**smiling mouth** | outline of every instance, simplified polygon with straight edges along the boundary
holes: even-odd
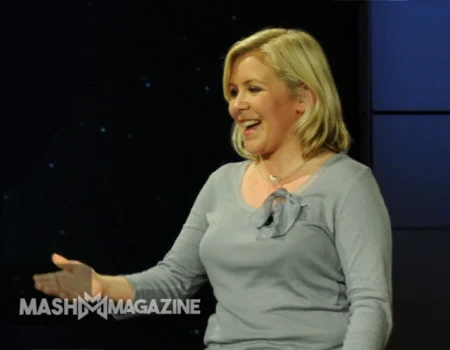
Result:
[[[246,121],[242,123],[243,126],[245,130],[253,130],[257,128],[261,123],[261,120],[249,120],[251,121]]]

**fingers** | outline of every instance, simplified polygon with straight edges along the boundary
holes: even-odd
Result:
[[[37,274],[33,275],[33,280],[36,282],[44,283],[54,281],[52,280],[56,280],[56,273],[47,273],[43,274]]]
[[[44,293],[50,296],[54,296],[67,299],[76,298],[80,290],[80,283],[83,288],[82,282],[90,272],[90,268],[86,265],[74,260],[69,260],[58,254],[53,254],[51,258],[54,264],[61,269],[60,271],[51,273],[37,274],[33,275],[33,279],[35,283],[35,289]]]
[[[53,254],[52,257],[52,262],[58,267],[63,270],[70,271],[68,272],[73,272],[74,270],[75,265],[79,265],[81,263],[77,262],[79,261],[69,260],[62,256],[58,254]]]
[[[35,289],[44,293],[45,294],[63,299],[65,298],[70,299],[76,297],[68,291],[64,290],[59,279],[63,276],[58,277],[58,274],[64,273],[60,271],[56,273],[50,273],[39,275],[33,275],[33,279],[35,282]]]
[[[60,289],[56,274],[57,273],[46,273],[48,274],[35,275],[34,274],[33,279],[35,282],[35,289],[36,289],[46,294],[53,296],[57,296],[59,292]]]

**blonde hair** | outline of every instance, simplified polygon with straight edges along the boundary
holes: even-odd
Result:
[[[278,28],[268,28],[257,32],[246,38],[240,40],[233,45],[228,52],[224,62],[223,81],[223,91],[225,99],[229,103],[230,97],[229,84],[233,66],[237,58],[252,51],[257,51],[263,54],[265,61],[285,84],[293,97],[298,96],[298,88],[305,84],[313,92],[316,98],[315,102],[306,101],[307,107],[305,112],[294,126],[295,131],[298,136],[305,160],[310,159],[322,150],[326,149],[336,152],[348,152],[352,141],[343,119],[341,103],[327,59],[319,43],[308,33],[302,30]],[[238,154],[244,158],[253,160],[258,159],[245,150],[242,132],[236,123],[233,127],[231,139],[233,147]]]

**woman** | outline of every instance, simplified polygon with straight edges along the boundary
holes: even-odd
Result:
[[[347,156],[351,141],[343,120],[339,98],[326,57],[317,41],[304,31],[274,28],[262,30],[236,43],[226,56],[223,80],[224,95],[235,123],[232,139],[234,148],[245,160],[224,165],[211,174],[198,196],[183,227],[172,248],[158,264],[146,271],[124,276],[107,276],[98,274],[88,266],[56,255],[52,259],[63,271],[35,277],[36,288],[50,295],[62,297],[72,297],[80,293],[83,285],[92,281],[90,292],[94,295],[101,293],[114,300],[125,300],[174,298],[183,299],[192,297],[209,278],[217,301],[216,313],[210,317],[204,338],[206,349],[308,349],[377,350],[385,348],[392,329],[392,240],[389,216],[371,169]]]

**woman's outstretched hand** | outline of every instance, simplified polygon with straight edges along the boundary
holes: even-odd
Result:
[[[52,254],[52,260],[55,265],[61,269],[60,271],[51,273],[37,274],[33,276],[36,289],[48,295],[63,298],[73,299],[79,297],[84,298],[86,293],[92,297],[102,293],[102,298],[105,291],[105,285],[100,275],[95,272],[93,268],[81,262],[73,260],[69,260],[62,256],[57,254]]]

